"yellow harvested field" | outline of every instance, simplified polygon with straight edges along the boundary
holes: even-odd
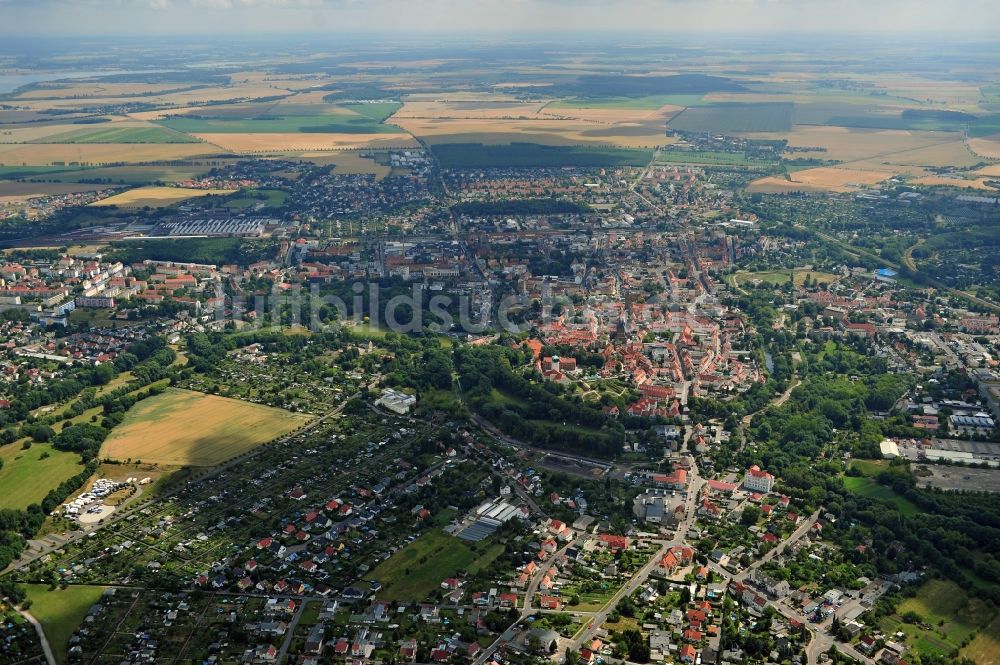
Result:
[[[410,119],[393,117],[393,123],[402,127],[411,133],[432,143],[469,143],[506,144],[519,141],[553,145],[599,144],[626,147],[647,147],[667,145],[677,140],[666,136],[659,122],[609,125],[603,125],[577,120],[546,119],[524,120],[478,119]]]
[[[894,165],[932,167],[967,167],[980,163],[982,159],[974,155],[962,140],[955,140],[884,156],[881,160]]]
[[[71,83],[62,83],[42,84],[24,92],[17,96],[18,100],[73,98],[87,98],[141,96],[189,87],[191,84],[173,83],[150,84],[145,83],[73,82]]]
[[[178,92],[135,97],[135,101],[161,106],[187,107],[207,102],[243,101],[261,98],[291,95],[292,91],[283,84],[252,84],[245,86],[221,86],[180,91]],[[128,97],[90,97],[83,99],[29,100],[18,100],[18,105],[30,110],[57,109],[70,109],[85,106],[89,107],[106,105],[111,106],[119,105],[128,100]]]
[[[751,183],[747,190],[756,192],[819,191],[845,192],[876,184],[894,176],[893,172],[873,171],[866,171],[854,169],[821,167],[794,172],[790,175],[791,181],[778,177],[772,176],[759,179]]]
[[[0,144],[13,144],[24,143],[41,140],[67,133],[97,127],[97,125],[59,124],[43,124],[37,125],[33,124],[26,126],[10,126],[0,129]],[[104,123],[99,127],[106,127],[109,123]]]
[[[140,187],[91,203],[91,207],[117,206],[129,208],[152,207],[165,207],[176,203],[194,198],[210,195],[226,195],[231,194],[236,190],[214,189],[189,189],[173,187]]]
[[[0,145],[0,165],[51,165],[56,162],[72,165],[103,165],[127,163],[142,163],[181,160],[196,157],[219,154],[226,152],[217,146],[204,143],[145,144],[48,144],[37,144]]]
[[[977,175],[986,176],[1000,176],[1000,164],[992,164],[983,167],[973,172]]]
[[[994,191],[996,190],[988,185],[985,178],[970,179],[966,179],[955,177],[930,175],[918,178],[912,181],[915,184],[929,186],[945,186]]]
[[[392,116],[393,120],[401,118],[440,118],[461,119],[470,118],[493,119],[536,119],[542,109],[548,101],[542,101],[529,103],[521,102],[475,101],[417,101],[407,100],[401,108]]]
[[[349,150],[371,148],[409,148],[418,147],[417,142],[408,134],[379,133],[365,134],[330,133],[294,133],[215,133],[194,135],[201,139],[236,153]]]
[[[548,107],[542,111],[542,115],[560,118],[568,118],[603,124],[638,123],[646,123],[654,121],[665,123],[667,119],[681,111],[685,107],[673,105],[665,105],[655,110],[650,110],[619,108],[580,108],[564,107],[554,108]]]
[[[169,108],[146,111],[141,111],[129,113],[129,117],[136,120],[147,121],[156,121],[161,120],[170,116],[180,116],[195,112],[205,112],[205,108],[200,106],[192,106],[188,107]]]
[[[138,402],[127,412],[124,421],[112,431],[101,447],[100,457],[177,466],[212,466],[266,443],[309,422],[313,417],[251,403],[185,390],[170,388],[163,393]]]
[[[467,91],[469,92],[414,93],[406,96],[406,102],[414,101],[427,102],[441,101],[446,102],[476,101],[481,102],[514,102],[521,101],[513,94],[478,92]]]
[[[1000,159],[1000,135],[995,135],[985,138],[980,138],[968,139],[969,148],[977,155],[990,159]]]
[[[793,153],[792,157],[810,157],[847,162],[879,157],[886,158],[890,155],[960,140],[960,134],[948,132],[866,129],[831,126],[796,125],[791,132],[761,133],[749,133],[742,136],[767,140],[787,139],[790,147],[805,148],[816,148],[815,152],[810,151]]]
[[[379,181],[390,173],[391,167],[378,163],[373,159],[361,156],[360,152],[346,150],[333,152],[317,152],[305,153],[297,156],[304,160],[320,165],[335,165],[335,173],[346,174],[374,174]]]

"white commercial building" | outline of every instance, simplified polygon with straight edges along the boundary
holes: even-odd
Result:
[[[748,470],[745,476],[743,485],[745,489],[755,492],[766,493],[770,492],[774,483],[774,475],[760,469],[757,465],[753,465]]]

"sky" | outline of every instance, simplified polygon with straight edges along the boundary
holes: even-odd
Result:
[[[612,34],[629,32],[698,33],[724,32],[753,35],[788,32],[857,35],[886,33],[903,36],[923,33],[995,37],[1000,34],[1000,0],[0,0],[0,35],[155,35],[214,34],[232,36],[251,34],[490,32],[511,34],[596,32]]]

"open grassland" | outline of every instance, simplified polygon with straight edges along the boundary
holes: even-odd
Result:
[[[174,161],[223,153],[224,149],[203,143],[143,144],[94,144],[88,143],[70,144],[34,143],[36,144],[0,145],[0,165],[89,166],[129,164]]]
[[[169,389],[163,393],[141,401],[130,409],[122,423],[113,430],[102,446],[100,456],[115,459],[129,459],[169,465],[212,466],[267,442],[312,420],[310,416],[295,414],[280,409],[179,389]]]
[[[880,627],[888,633],[905,632],[907,645],[925,655],[950,658],[960,649],[963,642],[979,630],[978,637],[960,653],[970,657],[969,648],[978,654],[989,654],[990,658],[983,660],[976,658],[975,662],[979,665],[998,662],[1000,635],[997,631],[999,615],[996,608],[977,598],[970,597],[965,590],[952,581],[932,579],[920,586],[914,597],[903,600],[897,608],[896,613],[882,619]],[[919,623],[909,623],[903,619],[908,613],[915,613],[920,619]]]
[[[919,512],[918,508],[906,498],[896,494],[892,489],[866,477],[848,477],[843,478],[845,487],[850,491],[856,494],[870,498],[890,501],[895,504],[900,513],[911,516]]]
[[[972,641],[966,647],[961,650],[960,655],[973,661],[978,665],[1000,665],[1000,613],[998,612],[991,622],[980,630]]]
[[[47,493],[64,481],[80,472],[82,468],[79,454],[54,449],[50,444],[36,443],[28,450],[24,450],[20,442],[15,442],[10,444],[0,447],[0,457],[3,461],[3,467],[0,471],[0,509],[23,509],[33,503],[40,503]]]
[[[93,207],[117,206],[126,208],[157,207],[166,207],[185,200],[211,195],[219,196],[232,194],[234,190],[214,189],[188,189],[176,187],[151,187],[139,187],[89,204]]]
[[[366,577],[380,582],[384,587],[377,594],[379,598],[406,601],[420,601],[427,597],[445,579],[456,576],[461,571],[474,573],[486,567],[503,552],[503,546],[485,541],[469,544],[435,529],[424,534],[383,562]]]
[[[747,189],[752,192],[776,193],[796,191],[819,191],[846,192],[879,183],[894,176],[895,172],[883,171],[870,171],[857,169],[820,167],[796,171],[790,174],[787,180],[777,176],[770,176],[753,181]]]
[[[829,273],[803,269],[795,269],[786,271],[748,272],[738,272],[734,274],[734,280],[739,285],[752,283],[756,281],[775,286],[784,286],[792,279],[795,286],[799,287],[803,285],[807,278],[815,282],[825,284],[831,283],[837,280],[839,276]]]
[[[235,153],[314,151],[402,148],[414,148],[420,146],[409,134],[399,133],[348,134],[304,133],[264,133],[246,134],[227,133],[223,134],[198,134],[201,139]]]
[[[59,663],[67,663],[69,642],[73,632],[82,622],[90,608],[99,601],[106,587],[83,585],[74,585],[66,588],[50,590],[47,585],[29,584],[24,587],[31,602],[30,613],[39,621]]]

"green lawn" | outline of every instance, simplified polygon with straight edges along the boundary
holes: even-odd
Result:
[[[902,514],[909,516],[915,515],[921,511],[915,505],[904,497],[898,495],[890,488],[879,484],[870,478],[860,477],[844,477],[845,487],[853,493],[875,499],[886,500],[892,502]]]
[[[0,508],[23,509],[33,503],[40,503],[47,493],[64,481],[80,472],[82,468],[79,454],[56,450],[49,444],[34,443],[29,450],[23,450],[21,443],[17,442],[0,447],[0,457],[3,461],[3,467],[0,472]]]
[[[26,585],[27,596],[31,601],[30,613],[40,622],[59,663],[67,662],[68,643],[73,632],[85,618],[91,606],[100,599],[105,587],[76,585],[63,589],[49,590],[48,585]]]
[[[498,544],[490,545],[485,541],[476,544],[479,552],[473,551],[472,545],[435,529],[424,534],[383,562],[365,578],[380,581],[383,586],[377,597],[384,599],[419,601],[427,597],[443,580],[456,575],[460,571],[475,572],[487,566],[503,552],[503,546]]]

